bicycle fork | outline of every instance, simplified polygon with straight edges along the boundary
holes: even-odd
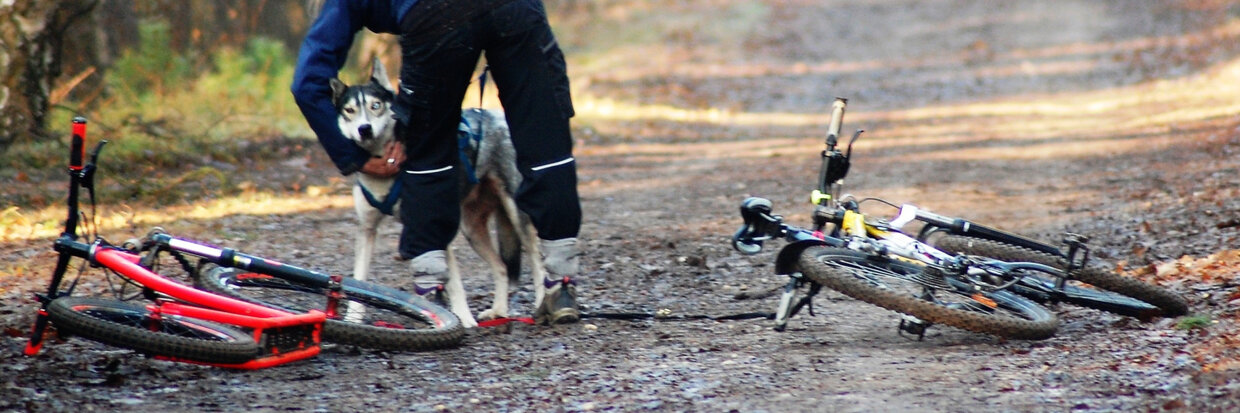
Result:
[[[807,308],[811,316],[815,315],[813,309],[812,302],[812,298],[818,294],[821,290],[822,286],[818,283],[806,281],[800,272],[790,274],[790,279],[783,289],[775,317],[775,325],[774,329],[781,332],[785,330],[788,320],[802,309]],[[807,283],[809,284],[809,288],[805,295],[798,300],[794,301],[796,292],[802,285]]]
[[[24,350],[24,354],[28,356],[34,356],[40,351],[44,340],[44,334],[49,322],[49,317],[46,309],[49,302],[65,294],[59,291],[64,275],[67,271],[69,262],[72,257],[70,255],[62,253],[58,259],[48,290],[46,294],[35,294],[36,299],[41,303],[37,312],[35,322],[31,332],[30,340]]]

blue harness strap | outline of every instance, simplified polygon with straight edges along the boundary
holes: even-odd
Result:
[[[476,173],[476,169],[466,150],[472,145],[479,146],[482,139],[481,125],[476,129],[466,118],[462,117],[458,129],[458,153],[468,181],[472,184],[477,184],[479,180]],[[364,197],[370,205],[386,215],[393,216],[395,205],[399,202],[402,189],[401,179],[397,178],[385,198],[380,202],[366,187],[358,183]]]
[[[367,188],[359,183],[357,184],[361,190],[364,197],[371,206],[377,209],[382,213],[390,216],[394,215],[394,207],[399,200],[402,184],[402,180],[397,178],[383,201],[379,201]]]
[[[474,127],[467,118],[462,117],[458,129],[458,152],[460,159],[468,180],[472,184],[477,184],[479,181],[474,163],[469,157],[466,149],[472,146],[479,146],[482,139],[481,125]]]

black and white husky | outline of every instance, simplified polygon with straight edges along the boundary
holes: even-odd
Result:
[[[522,250],[526,254],[531,269],[536,303],[542,302],[545,287],[542,281],[546,275],[538,248],[536,231],[525,215],[518,210],[513,196],[522,179],[515,162],[515,151],[504,115],[496,110],[467,109],[462,112],[461,137],[467,141],[462,150],[470,165],[457,169],[462,173],[461,231],[471,246],[492,270],[494,284],[494,298],[490,308],[478,314],[478,320],[508,317],[509,282],[518,280]],[[337,79],[331,79],[333,99],[338,111],[338,124],[344,135],[375,156],[383,156],[385,146],[394,140],[396,121],[391,110],[394,93],[384,66],[375,58],[368,83],[349,86]],[[381,178],[355,172],[356,182],[353,191],[355,209],[359,218],[355,253],[354,278],[365,280],[369,273],[377,229],[386,216],[399,217],[399,197],[392,193],[395,177]],[[467,304],[459,269],[453,251],[449,247],[446,251],[449,279],[444,289],[452,310],[468,328],[478,325]],[[493,240],[488,224],[494,220],[498,242]]]

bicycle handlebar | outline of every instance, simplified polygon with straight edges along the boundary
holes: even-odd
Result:
[[[331,281],[332,275],[283,263],[270,259],[243,253],[230,248],[218,248],[174,237],[165,233],[157,232],[149,235],[150,242],[167,247],[174,251],[191,254],[223,267],[236,268],[252,272],[276,276],[297,283],[318,287],[326,287]]]
[[[764,241],[782,235],[784,231],[781,217],[772,214],[772,202],[763,198],[751,197],[744,200],[739,207],[744,223],[733,236],[733,247],[740,252],[751,255],[760,252]]]
[[[839,97],[836,97],[832,105],[832,113],[828,130],[826,143],[828,147],[828,150],[832,150],[836,146],[842,125],[842,121],[846,105],[847,105],[847,99]]]
[[[69,165],[70,185],[67,200],[68,215],[65,224],[65,231],[61,234],[76,238],[79,221],[80,211],[79,193],[81,188],[86,188],[90,191],[93,200],[94,176],[98,158],[107,140],[101,140],[91,152],[89,161],[83,165],[85,157],[86,119],[77,116],[74,120]]]
[[[80,116],[73,119],[71,148],[69,168],[72,170],[81,170],[83,166],[83,161],[85,153],[86,119]]]
[[[847,153],[842,152],[835,148],[839,143],[840,131],[842,127],[844,113],[847,103],[847,99],[837,97],[834,102],[826,141],[826,148],[822,153],[822,164],[820,168],[817,192],[813,197],[812,203],[825,206],[830,199],[831,186],[840,181],[847,175],[850,164],[849,158],[851,153],[852,145],[863,131],[859,129],[848,144]]]

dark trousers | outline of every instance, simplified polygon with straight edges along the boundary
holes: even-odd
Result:
[[[529,216],[542,239],[553,240],[577,236],[581,220],[569,119],[574,115],[563,55],[550,29],[541,0],[494,0],[488,1],[420,0],[402,23],[400,89],[394,106],[402,125],[400,134],[406,146],[406,160],[402,165],[401,217],[403,225],[399,249],[403,258],[413,258],[425,252],[445,249],[454,237],[460,222],[460,168],[456,137],[462,101],[480,57],[484,52],[511,130],[523,181],[515,196],[519,208]]]

